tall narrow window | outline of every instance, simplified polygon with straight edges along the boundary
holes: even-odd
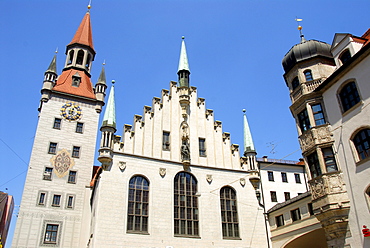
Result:
[[[53,128],[56,129],[61,129],[61,119],[60,118],[56,118],[54,119]]]
[[[88,54],[86,62],[85,67],[88,69],[90,65],[91,56],[92,55]]]
[[[45,192],[41,192],[39,196],[38,203],[38,205],[45,205],[46,199],[46,193]]]
[[[345,112],[351,108],[359,102],[360,102],[360,99],[355,82],[350,82],[343,87],[339,94],[339,95],[344,113]]]
[[[277,198],[276,191],[270,191],[271,201],[272,202],[277,202]]]
[[[149,212],[148,214],[149,202],[149,181],[141,176],[135,176],[130,179],[129,184],[129,192],[128,207],[127,228],[127,232],[142,233],[148,233],[148,220]]]
[[[282,182],[288,182],[287,175],[287,173],[285,172],[281,172]]]
[[[316,105],[312,105],[312,109],[315,122],[316,127],[317,126],[325,124],[325,120],[323,112],[321,105],[322,104],[314,104]]]
[[[62,196],[58,194],[54,194],[53,197],[52,206],[57,207],[61,206],[60,205],[61,197]]]
[[[294,174],[296,183],[301,183],[301,181],[300,174],[296,173]]]
[[[198,197],[196,196],[197,190],[197,181],[195,177],[189,173],[185,172],[180,172],[175,176],[174,183],[174,234],[181,236],[199,236],[199,227],[198,204]]]
[[[76,128],[75,132],[78,133],[83,133],[83,129],[84,123],[78,122],[77,121]]]
[[[363,129],[356,134],[353,139],[353,142],[356,148],[357,153],[360,161],[366,158],[370,157],[370,129]]]
[[[222,229],[223,237],[226,238],[238,238],[239,236],[238,216],[237,209],[237,205],[236,194],[235,190],[230,187],[226,186],[221,189],[220,194],[221,213],[222,223]]]
[[[68,183],[72,183],[72,184],[76,183],[76,176],[77,172],[75,171],[69,171],[68,182]]]
[[[82,65],[84,56],[84,52],[83,50],[79,50],[77,54],[76,64],[81,65]]]
[[[270,181],[274,181],[274,178],[273,171],[268,171],[268,180]]]
[[[291,217],[293,222],[296,221],[300,220],[301,219],[300,210],[299,208],[289,211],[291,212]]]
[[[307,111],[305,108],[303,111],[298,114],[298,120],[300,128],[302,133],[307,130],[311,128],[311,127]]]
[[[170,132],[164,131],[163,132],[162,144],[163,150],[165,150],[169,151],[170,149]]]
[[[310,171],[312,179],[322,174],[320,167],[320,166],[317,154],[316,152],[313,153],[307,156],[307,161]]]
[[[52,179],[52,174],[53,168],[51,167],[45,167],[44,173],[43,176],[43,180],[47,180],[51,181]]]
[[[69,55],[67,65],[68,65],[72,64],[74,56],[74,50],[71,50],[69,53]]]
[[[80,147],[76,146],[73,146],[72,155],[72,157],[77,158],[81,157],[80,156]]]
[[[199,156],[204,156],[202,157],[206,156],[206,149],[205,138],[199,138]]]
[[[286,201],[290,199],[290,192],[284,192],[285,201]]]
[[[312,81],[313,79],[312,75],[312,71],[311,70],[307,70],[305,71],[304,72],[304,73],[306,81]]]
[[[66,207],[70,209],[73,208],[74,204],[74,196],[73,195],[69,195],[67,198],[67,202]]]
[[[292,81],[292,86],[293,90],[299,86],[299,81],[298,77],[295,77]]]
[[[49,146],[48,153],[51,154],[56,154],[57,143],[51,142],[50,141]]]
[[[342,63],[343,64],[347,62],[351,57],[351,54],[349,50],[348,49],[344,51],[339,57],[339,58]]]
[[[49,224],[47,224],[46,227],[44,239],[44,243],[47,244],[56,244],[57,242],[58,231],[59,225]]]
[[[337,171],[338,170],[337,168],[336,161],[334,156],[333,151],[331,147],[326,147],[328,148],[323,148],[322,151],[327,172]]]

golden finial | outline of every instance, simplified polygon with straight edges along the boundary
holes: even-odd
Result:
[[[183,35],[182,37],[183,41],[185,38]]]
[[[91,4],[92,0],[90,0],[88,6],[87,7],[89,11],[91,8]]]
[[[55,51],[55,54],[59,53],[58,52],[58,46]]]
[[[114,85],[115,84],[115,80],[112,80],[112,84]]]
[[[302,26],[300,24],[301,21],[303,21],[303,19],[299,18],[296,17],[295,21],[296,21],[298,25],[297,29],[299,30],[301,39],[301,42],[304,42],[305,41],[304,36],[302,33]]]
[[[104,66],[106,63],[105,58],[102,65]]]

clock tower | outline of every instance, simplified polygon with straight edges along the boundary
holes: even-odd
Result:
[[[55,55],[45,73],[41,94],[38,123],[17,222],[12,247],[86,247],[89,237],[89,230],[83,227],[89,226],[90,218],[89,204],[91,191],[89,186],[93,167],[99,116],[104,104],[106,85],[105,72],[103,68],[95,86],[91,83],[91,66],[95,56],[90,18],[90,11],[87,11],[71,42],[66,46],[66,61],[62,73],[58,76],[56,68],[56,57]]]

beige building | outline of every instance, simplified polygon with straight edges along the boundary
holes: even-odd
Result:
[[[370,35],[369,29],[363,36],[359,37],[349,34],[336,34],[333,41],[332,45],[314,40],[305,40],[302,34],[301,42],[291,48],[282,61],[285,72],[284,78],[289,89],[292,102],[290,109],[296,120],[300,143],[308,173],[310,187],[312,194],[313,211],[325,230],[327,241],[329,247],[370,247],[370,240],[363,236],[361,229],[370,223],[369,209],[370,143],[370,112],[369,108],[370,98],[369,68],[370,64],[370,47],[369,43]]]

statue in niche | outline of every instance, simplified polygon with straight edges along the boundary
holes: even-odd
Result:
[[[181,147],[181,157],[183,162],[189,162],[190,160],[190,149],[189,144],[187,139],[183,139]]]
[[[189,137],[189,127],[188,125],[184,120],[181,125],[181,127],[182,135],[181,135],[183,140],[186,139],[186,141]]]

